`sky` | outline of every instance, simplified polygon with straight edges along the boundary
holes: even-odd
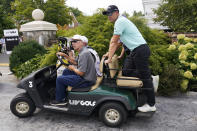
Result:
[[[100,8],[105,8],[105,10],[108,6],[109,5],[116,5],[118,7],[121,14],[126,11],[129,15],[132,15],[134,11],[142,11],[143,14],[144,12],[142,2],[142,0],[66,0],[66,5],[72,7],[77,8],[81,11],[86,15],[91,15],[96,12],[97,9]]]

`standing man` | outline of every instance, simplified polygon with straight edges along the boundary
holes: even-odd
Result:
[[[148,88],[151,90],[145,90],[145,93],[147,97],[147,103],[141,107],[137,107],[139,111],[144,112],[156,111],[155,102],[155,96],[151,77],[151,73],[149,67],[148,61],[150,54],[150,50],[146,42],[141,34],[135,25],[129,20],[123,16],[120,15],[118,7],[114,5],[109,5],[111,6],[108,6],[107,10],[103,11],[103,15],[107,15],[110,22],[116,23],[114,25],[114,32],[110,42],[109,49],[108,53],[105,55],[109,57],[108,58],[105,62],[106,63],[110,63],[115,52],[120,46],[119,42],[118,44],[119,38],[127,48],[131,51],[130,56],[131,59],[133,59],[136,69],[140,76],[140,78],[143,82],[144,88]]]

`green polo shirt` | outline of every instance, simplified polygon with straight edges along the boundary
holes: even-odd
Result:
[[[114,35],[120,35],[120,39],[126,47],[132,51],[134,49],[139,46],[143,44],[146,44],[146,41],[145,40],[135,25],[129,20],[125,17],[123,16],[119,16],[115,23],[114,28]]]

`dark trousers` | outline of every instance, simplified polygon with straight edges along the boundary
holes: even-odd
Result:
[[[151,73],[149,67],[149,62],[150,53],[150,49],[147,44],[143,44],[133,50],[126,58],[124,62],[123,67],[122,75],[124,76],[128,76],[139,77],[143,82],[143,88],[148,88],[151,90],[144,90],[145,94],[147,97],[147,103],[151,106],[153,106],[155,103],[155,97],[152,80],[151,77]]]
[[[70,69],[65,69],[63,72],[63,74],[61,76],[57,77],[56,82],[56,101],[63,101],[65,99],[66,95],[66,90],[67,86],[75,87],[77,85],[84,80],[81,76],[77,75],[75,72],[68,70]],[[80,86],[76,88],[81,88],[86,87],[92,85],[92,83],[90,82],[84,82],[83,84],[79,85]]]

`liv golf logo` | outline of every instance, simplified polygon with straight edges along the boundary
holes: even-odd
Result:
[[[72,105],[79,105],[80,104],[82,106],[95,106],[96,102],[97,101],[91,101],[77,100],[69,100],[69,104]]]

